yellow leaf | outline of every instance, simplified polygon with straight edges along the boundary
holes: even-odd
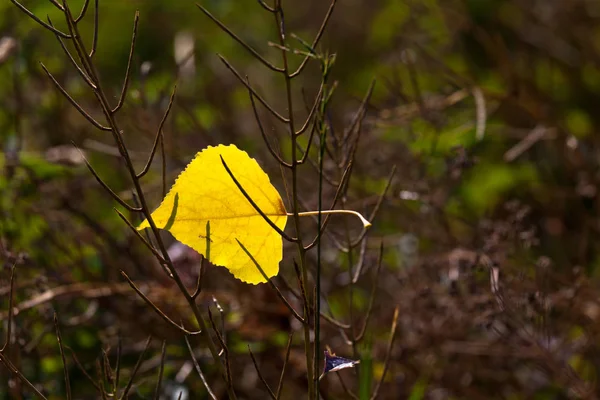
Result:
[[[158,228],[169,230],[176,239],[202,254],[206,253],[206,224],[210,221],[210,261],[216,265],[224,266],[237,278],[245,282],[254,284],[264,282],[264,278],[251,259],[242,249],[236,239],[241,242],[262,268],[268,277],[277,275],[283,251],[282,237],[265,220],[255,209],[242,193],[224,167],[220,157],[226,162],[233,175],[264,214],[278,227],[283,230],[287,221],[287,214],[279,193],[271,184],[268,176],[248,154],[233,145],[214,147],[210,146],[197,154],[180,175],[161,204],[152,214],[152,218]],[[150,227],[146,219],[138,228],[139,230]]]

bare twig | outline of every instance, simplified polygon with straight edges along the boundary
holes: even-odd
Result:
[[[149,347],[152,340],[152,336],[149,336],[145,344],[144,348],[137,361],[133,369],[129,380],[124,390],[119,399],[126,399],[131,389],[136,375],[141,365],[142,360],[145,353]]]
[[[381,387],[385,379],[388,370],[396,334],[397,325],[399,314],[399,307],[397,306],[394,312],[391,329],[386,352],[383,371],[379,380],[370,399],[375,400],[378,396]]]
[[[72,396],[71,395],[71,388],[68,369],[65,357],[63,345],[59,325],[57,314],[55,312],[54,317],[54,322],[56,333],[57,340],[62,361],[63,365],[63,372],[65,381],[66,399],[71,400]]]

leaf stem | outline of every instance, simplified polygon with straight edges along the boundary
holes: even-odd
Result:
[[[324,214],[349,214],[357,216],[361,221],[365,229],[371,227],[372,224],[358,212],[351,210],[322,210],[320,211],[316,211],[298,212],[298,216],[302,217],[305,216],[318,216],[319,213]],[[289,216],[295,215],[291,213],[287,213],[288,217]]]

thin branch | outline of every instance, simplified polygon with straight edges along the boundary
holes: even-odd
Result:
[[[139,18],[139,11],[135,11],[133,30],[130,48],[124,80],[121,93],[117,104],[111,111],[113,114],[119,111],[119,109],[123,106],[127,94],[128,84],[129,84],[131,68],[133,56],[135,49],[136,40]]]
[[[322,311],[319,311],[320,315],[325,321],[338,328],[343,329],[348,329],[352,326],[345,324],[326,314]],[[302,296],[294,290],[286,279],[281,276],[279,277],[285,286],[286,290],[287,290],[295,297],[300,300],[302,299]]]
[[[15,0],[10,0],[13,4],[17,6],[18,8],[32,19],[38,23],[45,28],[58,35],[63,38],[68,39],[72,38],[72,36],[61,31],[55,28],[41,20],[25,7]]]
[[[353,164],[351,161],[346,167],[338,185],[337,186],[336,192],[332,201],[330,209],[334,209],[338,201],[343,193],[346,186],[349,181],[351,174]],[[306,246],[306,250],[310,250],[312,248],[318,243],[319,235],[325,233],[330,219],[330,215],[326,215],[319,232],[315,238],[310,244]],[[317,219],[315,216],[315,220]]]
[[[305,132],[314,116],[322,98],[324,84],[322,82],[319,89],[319,90],[315,98],[315,100],[308,114],[304,124],[299,130],[294,133],[298,136]]]
[[[392,324],[390,335],[388,340],[388,344],[385,358],[383,371],[381,375],[380,379],[370,399],[374,400],[378,397],[379,391],[384,381],[388,370],[395,338],[399,313],[399,308],[398,305],[395,309]]]
[[[224,356],[225,361],[226,377],[226,381],[230,392],[234,393],[233,388],[233,382],[230,363],[229,354],[229,350],[222,335],[218,330],[215,323],[210,307],[208,307],[208,313],[210,322],[214,332],[218,340],[221,345]]]
[[[185,341],[194,365],[197,372],[209,395],[212,400],[217,400],[217,398],[211,389],[205,377],[195,356],[192,348],[190,344],[189,340],[187,336],[183,336]]]
[[[68,347],[67,348],[71,353],[73,360],[79,369],[83,374],[92,384],[100,393],[102,390],[96,381],[90,376],[81,363],[78,359],[74,350]]]
[[[105,131],[111,131],[111,128],[103,125],[98,122],[73,99],[69,94],[56,79],[48,70],[44,64],[40,63],[41,66],[47,75],[51,80],[55,86],[72,105],[79,111],[81,115],[85,118],[94,126],[100,130]]]
[[[263,376],[258,365],[254,355],[250,347],[250,345],[248,345],[248,350],[257,373],[259,378],[267,390],[271,399],[276,400],[277,400],[277,398],[275,394],[270,387]]]
[[[255,50],[246,43],[238,36],[232,31],[224,24],[215,17],[207,10],[202,6],[200,4],[196,4],[197,7],[216,24],[224,31],[244,48],[253,55],[253,56],[267,67],[272,70],[281,73],[285,70],[276,66],[271,63],[267,60]]]
[[[121,372],[121,365],[122,345],[121,338],[122,337],[118,336],[117,345],[117,352],[115,364],[115,377],[113,383],[113,391],[116,395],[119,385]]]
[[[89,4],[90,0],[85,0],[79,15],[75,20],[75,22],[76,24],[80,22],[84,17],[88,9]],[[61,5],[62,11],[64,11],[64,9]]]
[[[254,99],[253,92],[250,90],[248,90],[251,103],[255,118],[259,127],[260,132],[267,147],[272,156],[284,167],[291,168],[291,164],[285,162],[281,156],[273,148],[268,139],[260,118]],[[250,83],[246,77],[247,85],[250,88]]]
[[[62,361],[63,365],[63,370],[65,382],[66,396],[66,400],[71,400],[72,397],[71,392],[71,388],[68,369],[65,357],[61,333],[60,333],[58,317],[55,311],[54,316],[54,322],[56,333],[57,340]]]
[[[396,165],[394,165],[389,175],[388,180],[384,189],[378,198],[377,202],[371,213],[369,217],[369,221],[373,221],[377,215],[382,204],[385,196],[391,185],[394,176],[396,171]],[[351,243],[350,247],[352,248],[359,244],[363,238],[366,232],[364,230],[361,235],[353,242]]]
[[[98,40],[99,20],[99,0],[95,0],[94,19],[94,30],[93,34],[92,47],[89,53],[89,58],[92,58],[96,52]]]
[[[133,382],[141,364],[143,357],[145,353],[149,347],[152,340],[152,338],[150,335],[147,340],[143,350],[139,357],[135,366],[132,372],[129,380],[123,392],[120,397],[120,399],[126,399],[128,396],[129,391],[130,391],[133,384]]]
[[[318,44],[323,34],[332,14],[336,4],[338,0],[332,0],[331,4],[317,33],[311,47],[314,49]],[[310,56],[307,54],[296,71],[289,75],[290,78],[294,78],[300,74],[306,66],[309,60]]]
[[[245,80],[237,70],[222,56],[218,54],[217,55],[220,59],[225,65],[238,79],[246,88],[252,92],[252,93],[259,101],[264,106],[279,120],[284,123],[289,123],[289,119],[284,117],[270,106],[252,87],[247,84]]]
[[[269,219],[266,215],[254,201],[249,195],[232,173],[230,169],[225,161],[221,155],[220,157],[223,165],[230,176],[238,188],[244,196],[250,203],[253,207],[265,220],[273,229],[279,233],[282,237],[291,242],[297,242],[298,240],[297,238],[293,238],[289,236]]]
[[[138,179],[142,178],[149,170],[156,152],[160,138],[163,136],[163,128],[171,109],[174,102],[177,86],[175,85],[171,94],[169,102],[158,127],[154,142],[147,162],[145,166],[141,172],[136,175]]]
[[[87,167],[92,174],[98,182],[118,203],[128,210],[132,212],[140,212],[141,210],[140,208],[136,208],[130,205],[123,200],[103,181],[99,176],[91,165],[84,156],[83,152],[76,147],[80,152],[83,159]]]
[[[118,215],[128,226],[132,231],[154,255],[162,266],[166,268],[165,266],[167,262],[154,246],[143,236],[141,234],[128,220],[118,209],[114,209]],[[172,278],[170,271],[166,270],[167,274]]]
[[[236,238],[237,243],[239,244],[242,249],[250,258],[263,277],[269,284],[276,294],[293,315],[300,323],[305,324],[306,320],[300,316],[297,312],[288,301],[275,284],[266,274],[262,268],[253,256],[243,244]]]
[[[4,354],[0,352],[0,362],[2,362],[10,372],[16,376],[19,380],[27,386],[39,397],[44,400],[48,399],[37,389],[35,385],[28,380],[10,361]]]
[[[63,40],[59,35],[55,35],[62,49],[69,59],[71,63],[77,70],[79,74],[84,80],[93,90],[97,89],[96,84],[92,82],[91,78],[88,76],[87,72],[82,69],[79,65],[71,53],[67,48]],[[52,26],[52,22],[48,16],[48,21]]]
[[[263,8],[267,11],[273,13],[277,12],[276,11],[275,9],[269,6],[262,0],[258,0],[258,2],[261,6]]]
[[[166,353],[166,340],[163,340],[162,346],[161,349],[161,354],[159,370],[155,391],[154,398],[154,400],[159,400],[161,396],[161,385],[163,376],[165,359]],[[187,336],[185,336],[186,342],[187,340]]]
[[[15,277],[16,263],[13,263],[11,270],[10,284],[9,301],[9,306],[7,326],[7,334],[6,339],[4,344],[0,350],[0,354],[6,350],[10,344],[12,332],[12,328],[14,313],[14,299]]]
[[[293,332],[294,331],[290,332],[286,348],[286,355],[284,359],[284,363],[282,368],[280,377],[277,389],[276,398],[278,400],[279,400],[282,392],[283,386],[284,377],[290,354],[293,336]]]
[[[64,12],[64,7],[55,0],[49,0],[52,4],[58,8],[59,10]]]
[[[362,328],[357,336],[356,335],[353,341],[355,343],[360,342],[364,337],[372,312],[374,301],[378,286],[378,278],[379,278],[382,265],[383,257],[383,248],[384,250],[383,242],[381,242],[380,247],[377,266],[373,280],[372,287],[366,314]],[[353,283],[357,282],[353,278]]]
[[[169,324],[176,328],[182,332],[188,335],[196,335],[201,333],[203,331],[198,331],[194,332],[190,331],[179,325],[172,320],[165,314],[144,294],[135,284],[128,276],[124,271],[121,271],[121,275],[127,280],[129,284],[144,301],[164,320]]]

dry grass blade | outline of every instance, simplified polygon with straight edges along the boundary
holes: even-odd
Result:
[[[152,340],[152,336],[149,336],[146,342],[143,350],[139,357],[135,366],[132,372],[129,380],[124,390],[119,399],[125,399],[127,398],[132,387],[136,375],[141,365],[142,360],[146,352],[149,347]]]
[[[54,315],[54,322],[56,333],[57,340],[63,365],[63,370],[65,382],[66,398],[67,400],[71,400],[72,397],[71,392],[71,386],[70,382],[69,373],[63,347],[62,338],[59,326],[58,317],[56,313]]]

